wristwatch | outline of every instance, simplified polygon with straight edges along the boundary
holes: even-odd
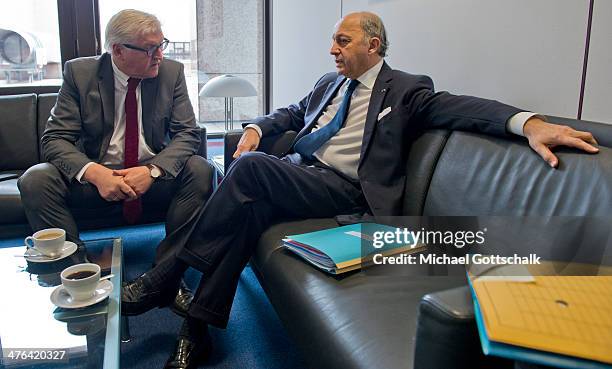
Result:
[[[147,164],[147,166],[150,171],[150,176],[155,180],[159,178],[163,175],[162,170],[158,167],[152,164]]]

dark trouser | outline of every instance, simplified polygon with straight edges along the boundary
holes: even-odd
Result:
[[[245,153],[232,164],[221,184],[198,215],[182,229],[162,241],[178,245],[176,249],[178,259],[172,258],[159,265],[150,273],[151,283],[157,284],[177,277],[188,264],[202,272],[204,276],[197,290],[188,315],[221,328],[226,327],[240,274],[251,256],[260,236],[275,220],[291,218],[309,218],[326,217],[363,211],[366,205],[358,184],[350,181],[330,169],[316,166],[297,165],[259,152]]]
[[[18,185],[28,222],[34,231],[46,228],[57,227],[65,229],[67,239],[73,242],[79,242],[79,234],[73,212],[86,211],[93,211],[101,217],[116,216],[120,223],[122,218],[122,202],[110,202],[103,199],[94,185],[77,183],[76,179],[69,183],[54,165],[48,163],[41,163],[30,168],[19,178]],[[192,156],[186,163],[183,169],[175,179],[162,179],[155,181],[151,187],[142,197],[144,219],[150,213],[166,209],[166,233],[170,234],[186,223],[210,196],[212,189],[212,183],[208,183],[212,177],[211,173],[212,169],[205,159],[199,156]],[[156,260],[160,258],[171,250],[171,245],[163,244],[158,247]]]

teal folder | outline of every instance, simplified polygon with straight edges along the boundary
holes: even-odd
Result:
[[[396,227],[372,223],[360,223],[302,234],[290,235],[283,239],[285,247],[315,266],[329,273],[337,274],[360,268],[362,257],[379,253],[385,255],[389,255],[404,252],[412,252],[420,250],[422,246],[415,245],[413,238],[408,236],[407,242],[387,242],[380,248],[374,247],[375,232],[396,232]]]

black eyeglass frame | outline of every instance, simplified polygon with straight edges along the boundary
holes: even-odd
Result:
[[[159,49],[163,52],[167,47],[170,41],[166,38],[164,38],[162,42],[158,45],[150,47],[149,49],[145,49],[134,45],[124,43],[122,44],[121,45],[127,48],[139,51],[142,51],[146,53],[148,57],[150,57],[155,54],[155,52]]]

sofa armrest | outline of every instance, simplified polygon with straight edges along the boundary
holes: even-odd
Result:
[[[288,131],[281,134],[267,137],[264,137],[261,141],[258,149],[256,150],[279,157],[285,155],[289,150],[297,134],[295,131]],[[224,162],[225,174],[232,161],[234,160],[232,156],[242,135],[243,131],[241,130],[236,130],[232,131],[228,131],[224,136]]]
[[[224,173],[227,173],[227,170],[233,160],[233,154],[235,151],[238,143],[242,135],[243,131],[241,130],[236,130],[232,131],[225,132],[224,139]]]
[[[201,141],[200,145],[196,154],[203,157],[203,158],[207,158],[207,133],[206,128],[205,126],[201,126],[199,127],[200,131],[200,135]]]
[[[414,369],[485,368],[513,368],[513,361],[485,356],[482,352],[477,328],[474,318],[473,303],[469,287],[466,286],[428,294],[420,300],[415,344]]]
[[[466,286],[429,294],[425,295],[422,299],[420,305],[420,310],[430,313],[441,320],[450,319],[451,322],[472,322],[474,318],[473,302],[469,286]]]

